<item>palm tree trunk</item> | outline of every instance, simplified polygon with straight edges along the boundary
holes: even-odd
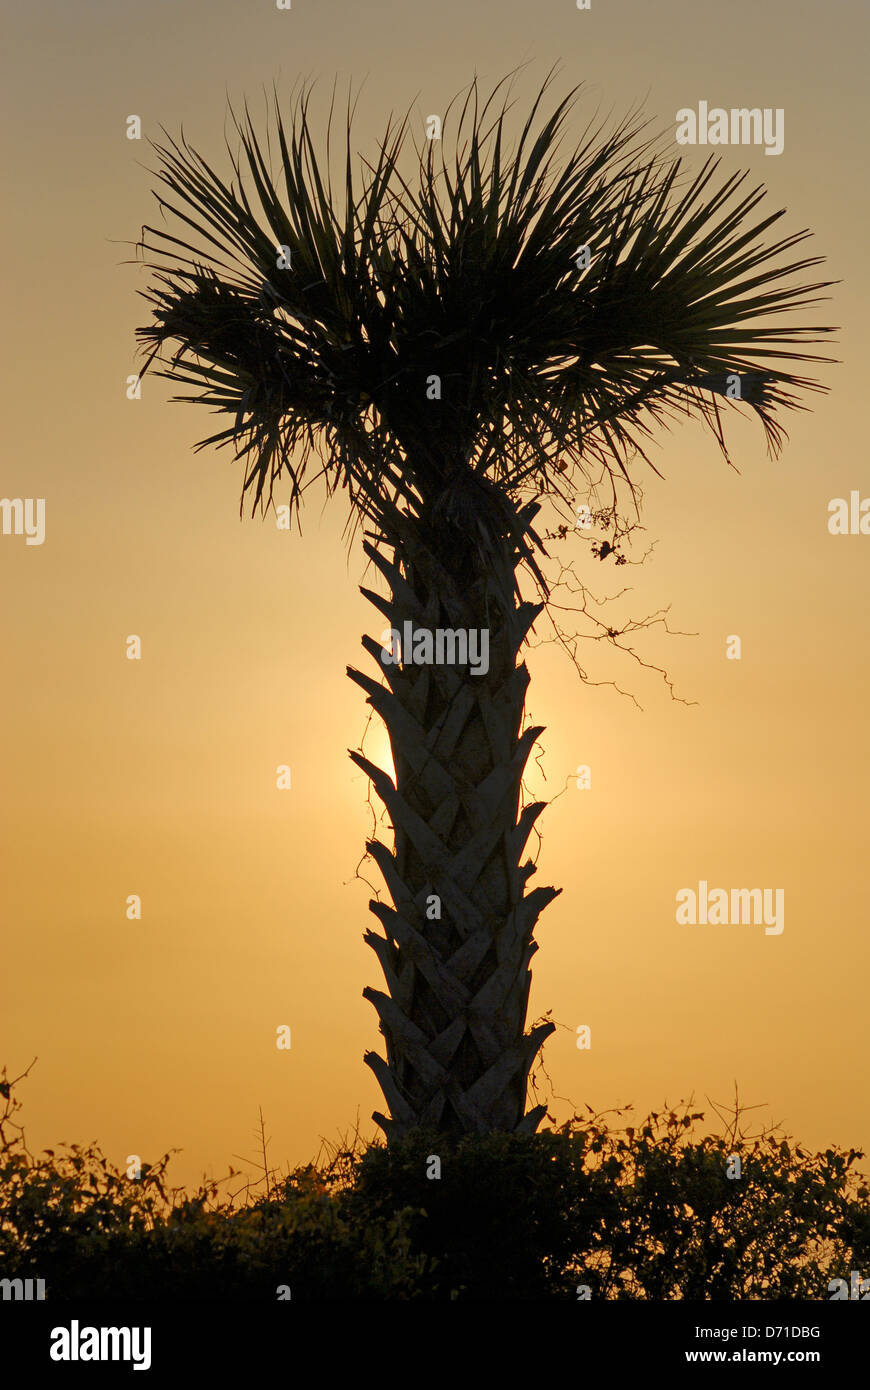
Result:
[[[382,966],[388,992],[367,988],[363,994],[377,1009],[388,1055],[365,1054],[388,1103],[392,1118],[373,1116],[391,1140],[418,1126],[451,1133],[534,1130],[547,1111],[539,1105],[525,1115],[527,1073],[552,1023],[524,1033],[537,917],[559,890],[543,886],[523,895],[534,864],[520,863],[529,834],[545,802],[519,809],[522,774],[540,728],[521,729],[529,672],[517,659],[527,633],[543,605],[520,601],[516,587],[517,548],[504,538],[479,544],[483,526],[446,524],[442,517],[437,526],[410,522],[391,543],[394,559],[366,543],[366,553],[389,583],[390,599],[362,590],[400,634],[409,620],[414,629],[489,630],[489,668],[484,674],[456,665],[390,664],[378,643],[367,637],[362,642],[384,671],[388,688],[353,668],[347,670],[387,725],[397,782],[356,751],[350,755],[371,780],[390,815],[395,841],[393,852],[377,839],[367,846],[382,873],[393,902],[369,903],[385,932],[365,933]]]

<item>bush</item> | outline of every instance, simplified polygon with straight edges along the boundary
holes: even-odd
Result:
[[[167,1189],[168,1153],[133,1180],[114,1167],[95,1144],[32,1155],[14,1117],[20,1106],[4,1073],[0,1122],[0,1277],[45,1279],[47,1298],[277,1299],[282,1288],[295,1300],[670,1299],[827,1299],[829,1280],[870,1268],[870,1195],[854,1168],[858,1150],[808,1153],[776,1129],[751,1136],[742,1131],[739,1106],[722,1134],[698,1134],[703,1115],[685,1106],[652,1115],[636,1128],[593,1113],[539,1134],[450,1138],[420,1131],[388,1148],[358,1140],[335,1147],[320,1166],[308,1164],[277,1180],[264,1164],[263,1190],[223,1197],[216,1182],[189,1193]]]

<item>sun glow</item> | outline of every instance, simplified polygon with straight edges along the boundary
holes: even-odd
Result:
[[[390,742],[386,729],[377,717],[373,717],[371,724],[367,728],[363,741],[362,747],[364,755],[373,763],[387,773],[395,784],[395,769]]]

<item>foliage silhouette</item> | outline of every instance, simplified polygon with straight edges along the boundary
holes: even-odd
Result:
[[[870,1193],[854,1166],[861,1153],[833,1148],[812,1154],[775,1128],[752,1136],[743,1129],[741,1108],[719,1134],[698,1134],[702,1114],[685,1105],[650,1115],[644,1123],[616,1125],[626,1114],[577,1116],[557,1130],[447,1138],[418,1131],[385,1147],[354,1138],[331,1147],[324,1161],[300,1166],[281,1178],[267,1172],[261,1195],[247,1185],[243,1202],[222,1195],[217,1181],[189,1193],[167,1187],[168,1153],[131,1181],[92,1144],[31,1155],[16,1115],[21,1106],[12,1084],[0,1121],[0,1268],[5,1278],[43,1278],[49,1300],[133,1298],[274,1300],[285,1287],[293,1300],[575,1300],[585,1287],[593,1300],[827,1299],[829,1280],[870,1268]],[[727,1164],[736,1155],[743,1161],[740,1179],[727,1178]],[[434,1153],[441,1159],[441,1178],[427,1178]]]
[[[378,1013],[387,1055],[365,1054],[391,1111],[373,1116],[390,1139],[421,1127],[451,1133],[534,1132],[546,1109],[525,1107],[529,1072],[552,1023],[525,1030],[536,922],[558,890],[525,887],[536,868],[524,850],[544,803],[521,806],[523,769],[542,728],[523,726],[528,673],[521,653],[549,598],[545,544],[534,526],[544,503],[573,515],[572,479],[589,483],[595,466],[634,489],[628,462],[677,414],[706,421],[727,458],[719,397],[756,415],[774,452],[785,438],[781,416],[819,386],[802,368],[825,359],[805,350],[832,330],[794,321],[829,283],[804,279],[821,259],[794,253],[809,233],[767,236],[783,213],[759,214],[763,188],[745,189],[746,173],[721,178],[715,158],[689,179],[631,115],[609,134],[590,124],[568,154],[561,150],[577,89],[546,110],[552,74],[515,127],[508,79],[483,98],[476,82],[445,116],[443,136],[409,152],[411,121],[390,122],[375,156],[356,167],[350,104],[340,155],[332,159],[332,107],[320,155],[304,87],[285,123],[276,94],[271,127],[259,136],[246,106],[227,180],[182,137],[158,145],[158,203],[167,225],[142,229],[153,321],[137,331],[143,350],[191,400],[229,419],[197,447],[231,445],[245,466],[242,496],[265,508],[286,479],[290,512],[298,520],[311,481],[347,494],[349,534],[364,528],[364,552],[388,593],[361,590],[396,633],[488,633],[488,669],[403,658],[365,637],[380,679],[347,668],[390,733],[396,781],[358,752],[350,752],[386,807],[396,842],[367,844],[393,900],[369,903],[382,931],[367,932],[387,986],[363,991]],[[538,588],[540,603],[521,597],[521,575]],[[743,379],[747,396],[730,400],[729,384]],[[624,559],[608,539],[594,554]]]

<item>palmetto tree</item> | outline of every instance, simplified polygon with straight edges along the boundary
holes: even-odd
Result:
[[[678,412],[700,413],[725,449],[720,412],[726,379],[745,381],[744,405],[759,417],[773,451],[782,443],[780,414],[816,383],[790,369],[820,358],[799,349],[829,331],[781,318],[814,303],[823,284],[803,281],[819,258],[790,258],[806,231],[774,240],[766,235],[782,214],[757,214],[763,190],[746,188],[745,174],[721,178],[714,160],[689,179],[631,116],[611,132],[589,126],[569,155],[560,150],[577,91],[547,109],[549,78],[521,124],[503,83],[483,101],[475,83],[445,122],[443,140],[412,141],[409,119],[389,125],[372,161],[355,162],[348,112],[338,170],[328,135],[318,158],[306,89],[284,119],[276,96],[265,143],[245,109],[227,182],[183,138],[156,146],[164,227],[142,229],[154,322],[137,331],[146,353],[197,400],[230,420],[197,447],[231,444],[245,466],[242,502],[265,508],[283,477],[294,510],[316,476],[330,493],[346,488],[351,535],[361,522],[364,553],[385,581],[386,594],[362,590],[395,631],[489,631],[489,667],[390,660],[398,651],[364,637],[380,679],[348,667],[389,732],[396,779],[353,751],[388,811],[395,844],[369,843],[393,901],[369,904],[382,930],[366,933],[382,967],[387,990],[365,989],[378,1014],[387,1055],[366,1054],[391,1111],[373,1116],[391,1138],[422,1124],[445,1132],[534,1131],[546,1109],[525,1109],[528,1072],[551,1023],[525,1031],[535,923],[557,890],[526,886],[534,869],[523,849],[544,803],[521,806],[523,769],[541,729],[523,726],[528,673],[520,654],[549,595],[535,519],[543,502],[570,505],[573,487],[603,465],[617,479],[657,427]],[[531,576],[535,602],[520,593],[522,572]]]

